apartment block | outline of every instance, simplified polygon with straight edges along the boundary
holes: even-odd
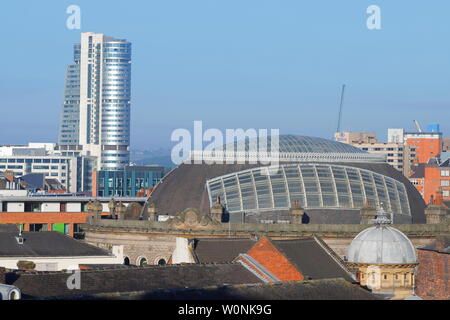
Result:
[[[370,153],[379,154],[385,155],[387,163],[388,163],[408,177],[410,174],[411,167],[411,163],[414,163],[416,160],[416,149],[403,144],[404,143],[390,143],[378,142],[376,143],[352,143],[352,145],[362,150]]]

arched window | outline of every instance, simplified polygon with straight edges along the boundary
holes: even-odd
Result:
[[[130,265],[130,261],[128,257],[125,257],[124,260],[124,265]]]
[[[147,264],[148,263],[146,258],[144,257],[140,258],[138,261],[138,265],[141,266],[146,266]]]
[[[166,263],[165,259],[159,259],[157,263],[159,265],[165,265]]]

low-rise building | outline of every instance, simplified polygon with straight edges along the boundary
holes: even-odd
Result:
[[[86,223],[89,215],[88,204],[92,199],[91,197],[59,194],[51,195],[50,194],[29,196],[23,195],[10,195],[0,196],[0,224],[21,224],[24,231],[58,231],[73,237],[82,237],[82,232],[79,225]],[[144,203],[146,198],[140,197],[122,197],[115,199],[122,203],[130,211],[139,211]],[[108,216],[111,214],[109,204],[112,198],[108,197],[95,198],[102,204],[102,210],[98,213],[103,216]]]
[[[121,264],[123,261],[123,246],[114,246],[111,253],[105,250],[79,241],[58,232],[22,232],[15,226],[0,226],[0,268],[15,269],[23,269],[41,271],[80,270],[80,265],[91,264],[101,265],[110,264]]]
[[[164,167],[157,165],[148,165],[144,166],[125,166],[123,170],[107,171],[93,171],[92,186],[93,184],[92,194],[99,197],[108,196],[148,196],[155,185],[163,178],[165,171]]]

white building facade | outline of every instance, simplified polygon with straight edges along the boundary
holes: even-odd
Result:
[[[117,39],[100,34],[87,32],[81,34],[81,42],[74,45],[74,63],[67,67],[65,94],[59,138],[59,149],[63,154],[68,153],[79,155],[96,157],[95,170],[119,170],[129,163],[130,123],[131,51],[131,43],[124,40]]]

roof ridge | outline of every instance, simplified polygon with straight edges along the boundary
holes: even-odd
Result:
[[[314,234],[314,239],[324,250],[346,273],[354,280],[356,280],[356,279],[355,275],[348,270],[346,265],[344,261],[325,243],[325,241],[318,237],[317,238]]]

